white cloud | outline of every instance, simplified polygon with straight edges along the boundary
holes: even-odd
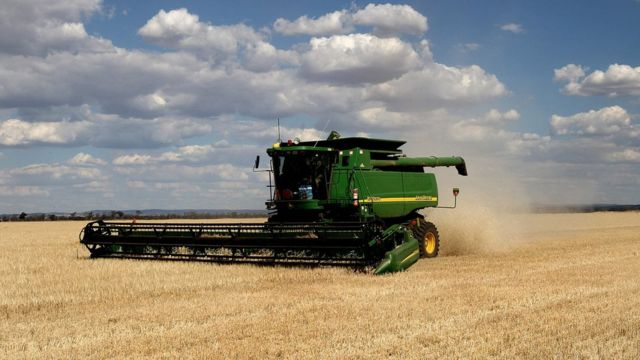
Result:
[[[147,187],[147,185],[145,182],[141,181],[136,181],[128,180],[126,183],[128,187],[138,189],[143,189]]]
[[[125,154],[117,156],[111,163],[117,166],[131,166],[177,164],[186,164],[190,166],[205,165],[224,162],[246,166],[250,165],[256,154],[264,153],[264,148],[271,145],[276,141],[278,130],[274,124],[269,124],[262,121],[245,121],[231,120],[220,123],[221,133],[225,138],[212,144],[200,145],[190,145],[180,146],[171,151]],[[291,127],[282,125],[280,129],[282,141],[298,138],[302,141],[308,141],[326,138],[326,134],[314,128],[305,128]],[[246,141],[264,144],[260,146],[245,144]]]
[[[359,129],[365,128],[370,130],[379,129],[392,129],[396,130],[407,127],[414,126],[418,126],[420,122],[414,114],[410,114],[403,112],[394,112],[382,107],[369,107],[356,112],[354,128]]]
[[[612,106],[596,110],[591,110],[587,112],[579,113],[566,117],[554,114],[551,118],[550,123],[552,132],[556,135],[604,136],[607,135],[618,135],[629,134],[629,131],[633,128],[630,117],[626,110],[619,106]]]
[[[72,158],[68,160],[68,163],[72,165],[105,165],[106,163],[107,162],[99,158],[97,158],[89,154],[83,153],[82,152],[77,154]]]
[[[0,53],[43,56],[54,51],[108,51],[112,46],[109,41],[88,35],[81,20],[101,10],[101,0],[93,0],[50,1],[46,0],[4,0],[0,12]]]
[[[175,151],[164,152],[158,155],[142,154],[129,154],[116,157],[112,162],[115,165],[121,166],[134,165],[145,165],[163,163],[192,162],[203,160],[216,151],[216,147],[213,145],[189,145],[180,147]]]
[[[482,145],[475,146],[483,148],[487,151],[504,152],[512,156],[521,156],[530,155],[547,147],[551,140],[550,137],[544,137],[534,133],[524,133],[505,130],[506,126],[521,119],[518,111],[514,109],[502,112],[496,109],[491,109],[481,117],[475,118],[465,119],[455,122],[449,129],[450,136],[455,140],[468,143],[475,142]]]
[[[67,145],[77,143],[82,133],[86,133],[89,127],[89,122],[49,122],[31,123],[16,119],[11,119],[0,122],[0,144],[8,146],[12,146],[36,144],[44,144]]]
[[[550,120],[551,130],[555,140],[554,144],[558,154],[564,161],[571,162],[612,163],[640,163],[640,127],[632,122],[632,116],[623,108],[619,106],[611,106],[597,110],[593,110],[568,116],[552,115]]]
[[[364,83],[379,83],[393,79],[417,67],[420,62],[418,55],[410,45],[396,38],[380,38],[366,34],[352,34],[348,35],[338,35],[327,38],[314,38],[310,40],[311,49],[302,56],[301,72],[304,76],[316,80],[326,80],[334,82],[351,84]]]
[[[496,109],[492,109],[478,119],[471,119],[467,121],[470,124],[474,124],[488,126],[502,126],[516,121],[520,119],[520,115],[518,111],[514,109],[511,109],[505,112],[501,112]]]
[[[166,12],[162,9],[146,23],[138,32],[142,36],[150,39],[167,40],[179,40],[182,38],[193,36],[205,30],[197,15],[190,14],[186,8],[182,8]]]
[[[510,32],[516,34],[524,32],[524,29],[522,25],[517,23],[508,23],[500,26],[500,29],[504,31]]]
[[[276,32],[289,36],[296,35],[311,35],[313,36],[343,34],[351,31],[354,29],[349,25],[351,16],[346,10],[341,10],[326,14],[316,19],[310,18],[306,16],[302,16],[295,20],[291,21],[281,18],[279,18],[274,22],[273,27]]]
[[[190,13],[187,9],[183,8],[166,12],[162,9],[144,25],[138,32],[144,39],[152,43],[173,49],[186,49],[210,56],[217,60],[221,60],[235,54],[248,44],[253,44],[263,41],[263,36],[247,25],[239,24],[224,26],[216,26],[200,21],[198,16]]]
[[[355,31],[354,26],[366,26],[373,27],[373,33],[379,36],[392,36],[404,33],[418,35],[425,33],[428,29],[427,18],[408,5],[378,4],[368,4],[365,8],[355,11],[342,10],[329,13],[314,19],[307,16],[302,16],[293,21],[280,18],[274,22],[273,29],[277,32],[287,36],[300,35],[323,36],[344,34]]]
[[[422,70],[409,72],[397,79],[372,87],[368,96],[372,99],[386,102],[390,109],[396,111],[409,111],[417,109],[427,109],[434,106],[441,107],[458,106],[503,96],[507,94],[506,86],[498,80],[496,76],[485,72],[482,68],[476,65],[459,68],[436,63],[426,64]]]
[[[459,48],[464,52],[469,52],[478,50],[481,47],[480,44],[476,43],[465,43],[463,44],[459,44]]]
[[[49,192],[41,187],[35,186],[0,186],[0,196],[13,197],[18,196],[16,197],[39,196],[49,196]]]
[[[585,72],[582,66],[577,65],[573,64],[569,64],[559,69],[554,69],[554,81],[567,81],[574,82],[585,76]]]
[[[347,114],[354,114],[361,110],[383,107],[398,110],[396,97],[373,88],[367,84],[389,85],[393,89],[399,84],[383,82],[410,75],[441,82],[447,73],[456,74],[439,84],[429,84],[425,103],[421,97],[411,103],[421,111],[429,111],[437,107],[456,106],[498,96],[481,81],[484,75],[490,83],[492,77],[479,67],[461,68],[433,64],[428,41],[413,44],[394,38],[382,38],[367,34],[338,35],[328,38],[311,39],[308,45],[282,51],[269,43],[262,34],[243,24],[215,26],[202,21],[185,9],[157,13],[140,31],[143,36],[177,51],[155,52],[114,48],[104,53],[58,51],[44,58],[0,55],[0,84],[0,107],[18,108],[20,126],[28,128],[23,133],[5,132],[0,141],[8,146],[33,146],[44,143],[69,146],[78,145],[119,148],[136,148],[180,145],[186,139],[211,133],[218,125],[217,117],[228,115],[261,119],[306,115],[320,119],[339,118],[348,126]],[[51,128],[56,137],[38,139],[31,135],[30,129]],[[232,39],[228,53],[224,46],[215,50],[208,40],[219,37]],[[59,129],[64,122],[81,127]],[[406,9],[382,6],[375,11]],[[13,125],[0,119],[0,126]],[[409,81],[409,86],[421,86]]]
[[[18,119],[11,119],[0,122],[0,144],[7,146],[32,146],[40,144],[70,146],[92,145],[98,147],[108,147],[113,148],[126,147],[130,148],[145,147],[154,147],[178,143],[183,139],[206,134],[211,132],[212,126],[202,121],[178,118],[158,118],[150,120],[136,119],[123,119],[116,116],[98,115],[91,114],[87,120],[71,122],[66,121],[56,122],[29,122]]]
[[[102,179],[101,173],[98,169],[82,166],[83,167],[61,165],[55,164],[36,164],[1,172],[0,174],[7,179],[7,184],[30,186],[41,186],[55,184],[70,184],[85,183],[91,181]]]
[[[381,35],[391,35],[401,33],[406,33],[419,35],[427,31],[428,27],[427,22],[427,18],[408,5],[396,5],[388,4],[369,4],[363,9],[356,12],[353,16],[354,23],[358,25],[366,25],[374,27],[374,33]]]
[[[0,88],[0,106],[17,107],[80,106],[84,104],[100,104],[105,112],[117,113],[127,115],[157,115],[157,107],[148,109],[148,101],[143,103],[143,108],[138,99],[144,96],[161,94],[157,91],[165,84],[178,83],[190,73],[206,65],[187,54],[157,54],[120,50],[98,54],[61,52],[49,55],[45,58],[10,56],[0,56],[3,67],[0,73],[0,81],[4,86]]]
[[[573,64],[569,64],[559,69],[554,70],[556,80],[569,82],[564,87],[564,92],[569,95],[591,96],[592,95],[604,95],[612,97],[619,96],[640,96],[640,66],[634,67],[622,64],[613,64],[608,67],[606,71],[596,70],[586,76],[581,66]]]
[[[113,161],[113,165],[145,165],[156,161],[149,155],[130,154],[132,155],[124,155],[116,157]]]
[[[277,69],[279,64],[296,66],[299,65],[299,53],[294,51],[282,50],[275,48],[272,44],[262,41],[251,44],[247,44],[243,55],[242,63],[246,69],[258,72],[263,72]]]
[[[135,154],[129,157],[126,161],[119,161],[117,165],[123,165],[114,169],[116,173],[126,177],[127,181],[158,182],[210,182],[218,179],[236,181],[247,181],[251,172],[251,167],[249,163],[245,168],[224,163],[209,165],[195,166],[184,164],[165,163],[159,164],[153,164],[151,160],[140,159],[141,155]],[[130,155],[126,155],[119,158],[124,158]]]
[[[612,162],[621,162],[636,163],[640,163],[640,148],[628,148],[624,150],[619,152],[613,152],[607,155],[607,159]]]

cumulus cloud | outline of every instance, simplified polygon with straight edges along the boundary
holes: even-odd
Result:
[[[72,165],[105,165],[106,163],[107,162],[99,158],[97,158],[89,154],[83,153],[82,152],[75,155],[75,156],[68,160],[68,163]]]
[[[211,124],[198,120],[169,117],[149,120],[139,119],[125,119],[114,116],[98,114],[92,116],[85,120],[73,122],[64,121],[58,122],[30,122],[18,119],[11,119],[0,122],[0,144],[7,146],[24,146],[47,145],[72,146],[92,145],[97,147],[118,148],[124,147],[131,148],[138,148],[155,147],[178,143],[184,139],[209,133],[212,129]]]
[[[245,181],[249,179],[250,167],[243,168],[224,163],[220,164],[197,166],[182,164],[153,164],[143,161],[119,164],[122,166],[114,169],[116,173],[126,176],[130,180],[134,181],[153,182],[161,181],[166,182],[205,181],[221,180],[240,181]]]
[[[375,33],[383,35],[390,35],[400,33],[421,34],[427,31],[427,18],[408,5],[378,4],[368,4],[365,8],[356,12],[353,17],[354,24],[373,26]]]
[[[485,72],[481,67],[474,65],[467,67],[452,67],[437,63],[431,63],[426,65],[420,70],[407,73],[398,79],[381,84],[372,87],[368,95],[369,99],[385,101],[390,109],[394,109],[399,111],[424,108],[428,106],[438,106],[442,107],[468,104],[503,96],[507,94],[507,90],[504,84],[498,80],[496,76]]]
[[[310,35],[314,36],[325,35],[343,34],[352,31],[353,27],[349,24],[351,15],[345,10],[341,10],[326,14],[315,19],[306,16],[302,16],[292,22],[283,18],[279,18],[274,22],[273,27],[276,32],[289,36],[296,35]]]
[[[426,32],[428,28],[427,18],[408,5],[380,4],[368,4],[365,8],[354,11],[341,10],[329,13],[314,19],[304,15],[293,21],[281,18],[277,19],[273,25],[275,31],[284,35],[303,35],[320,36],[344,34],[354,31],[356,26],[365,26],[373,28],[373,33],[379,36],[392,36],[404,33],[418,35]]]
[[[613,106],[567,116],[552,115],[550,120],[551,132],[554,137],[559,138],[556,142],[557,147],[569,152],[569,161],[587,161],[619,163],[636,163],[640,161],[640,127],[632,121],[632,116],[623,108],[619,106]]]
[[[35,186],[0,186],[0,196],[11,197],[17,197],[40,196],[49,196],[49,192],[41,187]]]
[[[119,156],[113,160],[113,165],[143,165],[148,164],[156,161],[149,155],[129,154],[131,155],[125,155]]]
[[[556,80],[569,82],[564,87],[564,92],[569,95],[578,95],[582,96],[603,95],[612,97],[619,96],[640,96],[640,66],[634,67],[622,64],[613,64],[608,67],[606,71],[596,70],[588,75],[586,75],[582,67],[574,64],[569,64],[561,68],[554,70]]]
[[[417,67],[420,63],[418,55],[410,45],[396,38],[380,38],[367,34],[352,34],[348,35],[338,35],[327,38],[315,38],[310,41],[311,49],[303,55],[301,69],[302,75],[315,80],[325,80],[350,84],[369,83],[379,83],[393,79]]]
[[[543,149],[548,146],[551,140],[548,136],[541,136],[538,134],[505,130],[506,126],[519,120],[520,116],[519,112],[514,109],[502,112],[496,109],[492,109],[480,117],[476,118],[463,119],[454,123],[449,129],[450,136],[457,141],[482,143],[482,148],[505,152],[511,155],[530,155]]]
[[[620,134],[624,133],[628,134],[630,129],[632,129],[631,119],[626,110],[619,106],[613,106],[591,111],[579,113],[569,116],[552,115],[550,123],[553,135],[569,135],[592,136],[598,136]]]
[[[112,48],[110,41],[88,35],[82,22],[86,18],[101,10],[101,0],[93,0],[50,1],[46,0],[5,0],[0,13],[0,53],[43,56],[54,51],[106,51]]]
[[[154,44],[173,49],[185,49],[209,56],[217,60],[224,59],[235,54],[248,45],[262,42],[263,36],[247,25],[241,24],[218,26],[201,22],[198,15],[192,14],[184,8],[168,11],[161,10],[144,25],[138,32],[144,39]]]
[[[585,76],[585,72],[581,65],[569,64],[559,69],[554,69],[554,81],[565,81],[574,82]]]
[[[88,131],[89,126],[89,122],[47,122],[31,123],[16,119],[11,119],[0,122],[0,144],[8,146],[28,145],[35,144],[70,145],[78,144],[81,140],[80,137]]]
[[[151,151],[147,153],[132,153],[120,155],[113,159],[112,164],[119,166],[129,166],[175,164],[189,164],[189,166],[204,165],[214,163],[228,163],[235,166],[240,165],[249,167],[256,154],[264,153],[265,147],[269,146],[276,141],[278,130],[275,124],[268,124],[263,121],[229,120],[220,123],[220,128],[225,129],[219,133],[225,138],[212,144],[176,146],[174,150],[168,151]],[[283,141],[297,138],[302,141],[308,141],[326,138],[327,134],[313,128],[295,127],[282,125],[279,130]],[[259,143],[263,145],[257,146],[250,143]]]
[[[216,150],[216,147],[212,145],[189,145],[180,147],[175,151],[164,152],[156,156],[154,156],[147,154],[129,154],[116,157],[113,161],[113,165],[140,165],[155,164],[163,162],[169,163],[172,162],[194,162],[205,158]]]
[[[640,163],[640,148],[628,148],[622,151],[609,153],[607,156],[607,160],[614,162],[638,163]]]
[[[464,52],[469,52],[478,50],[481,47],[480,44],[476,43],[464,43],[458,45],[459,49]]]
[[[517,23],[508,23],[500,26],[500,29],[504,31],[510,32],[516,34],[524,32],[524,29],[522,25]]]
[[[204,65],[192,56],[184,54],[154,54],[120,50],[99,54],[62,52],[49,55],[45,58],[32,57],[0,56],[3,68],[0,72],[0,81],[4,86],[0,87],[0,106],[13,107],[80,106],[84,104],[100,104],[103,111],[128,115],[157,115],[158,106],[151,101],[139,102],[141,96],[155,95],[162,86],[168,83],[181,81],[192,71],[197,71],[198,67]]]
[[[399,84],[386,82],[415,76],[430,80],[443,81],[441,90],[433,83],[424,98],[412,93],[416,105],[425,98],[420,110],[427,111],[438,105],[436,100],[447,99],[457,107],[475,96],[484,99],[500,96],[504,92],[487,89],[481,78],[491,82],[491,76],[478,67],[467,68],[449,67],[433,63],[427,40],[414,45],[398,38],[383,38],[370,34],[352,34],[310,39],[308,45],[285,50],[276,48],[259,32],[243,24],[213,26],[185,9],[158,12],[138,31],[145,39],[176,51],[152,52],[114,48],[104,53],[60,51],[50,54],[45,58],[1,55],[0,85],[0,107],[17,109],[19,125],[31,129],[52,127],[57,137],[44,139],[20,133],[14,128],[2,135],[2,143],[11,146],[28,146],[42,143],[68,145],[89,145],[103,147],[153,147],[179,144],[188,138],[209,133],[216,124],[215,117],[233,114],[261,119],[270,119],[305,114],[322,118],[347,118],[342,115],[378,107],[394,107],[397,98],[370,85],[388,85],[393,89]],[[401,6],[368,6],[352,13],[360,13],[364,22],[373,24],[376,15],[385,12],[410,15],[414,10]],[[73,124],[79,128],[62,128],[56,122]],[[426,29],[426,25],[412,25],[414,29]],[[392,25],[380,23],[381,28],[391,29]],[[4,121],[1,126],[9,127],[13,123]]]
[[[2,174],[7,180],[9,184],[19,185],[40,186],[49,185],[58,183],[63,184],[74,184],[87,182],[101,179],[101,173],[98,169],[87,167],[70,166],[57,164],[46,164],[35,164],[2,172]]]

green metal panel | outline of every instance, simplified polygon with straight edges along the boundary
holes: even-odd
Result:
[[[377,216],[384,218],[402,217],[419,208],[437,206],[438,194],[435,175],[430,173],[418,173],[395,171],[355,171],[355,185],[359,190],[360,203],[371,204],[374,212]]]
[[[334,203],[351,202],[351,193],[352,185],[349,184],[350,180],[350,176],[351,170],[347,170],[339,167],[334,167],[334,170],[332,171],[330,188],[329,193],[329,201]]]
[[[312,199],[310,200],[285,200],[279,201],[287,206],[288,210],[321,210],[324,208],[320,204],[320,200]]]
[[[355,185],[359,190],[360,203],[367,203],[371,204],[374,212],[377,216],[384,218],[399,217],[405,215],[405,195],[403,185],[403,173],[394,171],[357,171],[355,178]]]
[[[404,242],[392,250],[387,252],[384,258],[374,272],[374,274],[378,275],[391,272],[395,272],[405,270],[419,260],[419,242],[411,235],[410,231],[404,230]]]
[[[436,178],[433,173],[423,173],[403,172],[403,188],[405,193],[405,197],[409,198],[406,203],[405,212],[408,213],[416,209],[427,207],[434,207],[438,205],[438,192]]]

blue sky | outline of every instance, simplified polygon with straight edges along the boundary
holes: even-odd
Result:
[[[63,1],[9,0],[0,11],[0,212],[157,208],[260,208],[265,197],[264,176],[250,172],[251,161],[275,139],[274,119],[280,116],[286,136],[308,139],[323,137],[332,129],[351,135],[409,139],[406,149],[412,155],[461,155],[468,159],[471,177],[461,180],[442,172],[442,188],[461,184],[470,198],[492,197],[492,192],[508,189],[535,203],[640,203],[640,94],[639,1],[630,0],[602,1],[431,1],[378,3],[329,1],[317,2],[285,1],[165,1],[143,2],[84,0]]]

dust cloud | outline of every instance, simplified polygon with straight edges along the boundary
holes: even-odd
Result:
[[[437,226],[440,236],[440,254],[444,256],[452,255],[485,254],[509,251],[516,248],[524,243],[522,234],[523,230],[523,225],[514,215],[472,203],[460,205],[455,209],[437,209],[425,211],[426,218]]]
[[[440,236],[440,254],[444,256],[452,255],[487,254],[505,252],[519,248],[526,243],[524,234],[528,231],[524,214],[529,212],[531,207],[527,193],[519,182],[511,176],[503,172],[499,176],[483,177],[462,184],[456,209],[431,208],[423,210],[423,214],[427,220],[432,222],[437,226]],[[440,207],[453,204],[453,197],[443,185],[440,191]],[[491,182],[481,180],[490,178]]]

